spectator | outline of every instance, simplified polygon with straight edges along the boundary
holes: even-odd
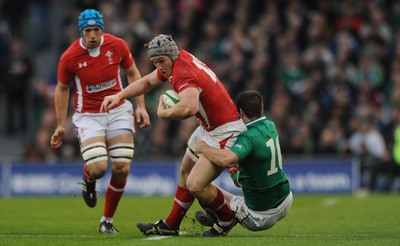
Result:
[[[359,162],[361,179],[361,188],[370,191],[376,191],[376,183],[378,172],[384,162],[388,160],[386,145],[382,135],[376,128],[368,111],[364,111],[359,114],[356,120],[358,125],[357,130],[350,136],[349,143],[350,149]]]
[[[33,73],[33,64],[31,58],[24,50],[24,46],[23,41],[19,38],[14,38],[11,43],[11,49],[9,55],[3,61],[1,72],[1,76],[5,76],[1,80],[4,84],[7,96],[7,134],[11,136],[21,132],[26,133],[28,121],[28,114],[27,110],[28,98],[31,86],[31,81]]]

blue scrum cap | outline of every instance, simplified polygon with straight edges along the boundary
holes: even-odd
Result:
[[[87,27],[92,26],[90,27],[95,26],[100,27],[103,31],[104,27],[103,18],[102,14],[98,11],[94,9],[86,9],[79,15],[78,20],[79,30],[81,37],[82,35],[82,30]]]

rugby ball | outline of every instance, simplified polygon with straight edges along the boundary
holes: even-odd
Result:
[[[175,105],[179,102],[179,98],[177,92],[173,90],[168,90],[163,93],[163,104],[166,109],[170,108]]]

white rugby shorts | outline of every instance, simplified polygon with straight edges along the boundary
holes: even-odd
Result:
[[[216,148],[228,148],[232,147],[236,140],[239,134],[247,129],[245,125],[242,120],[243,119],[238,119],[238,120],[224,124],[224,125],[220,126],[209,132],[208,132],[201,126],[197,127],[195,131],[192,134],[187,143],[188,147],[186,152],[191,159],[196,162],[198,157],[194,156],[195,144],[196,141],[203,141],[209,145]]]
[[[266,230],[270,228],[275,225],[278,221],[282,219],[288,214],[292,206],[293,196],[291,191],[289,194],[282,202],[278,207],[264,211],[254,211],[248,208],[245,203],[243,196],[233,196],[230,202],[230,207],[235,213],[236,218],[243,227],[251,231],[257,231]]]
[[[130,102],[125,100],[125,103],[118,107],[111,110],[107,113],[74,113],[72,120],[80,140],[82,142],[90,138],[98,136],[106,136],[106,132],[112,130],[126,129],[134,133],[135,131],[134,127],[133,108]]]

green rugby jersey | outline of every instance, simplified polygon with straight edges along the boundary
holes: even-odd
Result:
[[[286,198],[290,191],[290,186],[285,173],[282,168],[282,159],[277,130],[274,123],[265,117],[261,117],[246,124],[248,129],[240,134],[235,144],[230,149],[239,157],[239,181],[242,187],[245,203],[251,209],[257,211],[264,211],[276,207]]]

